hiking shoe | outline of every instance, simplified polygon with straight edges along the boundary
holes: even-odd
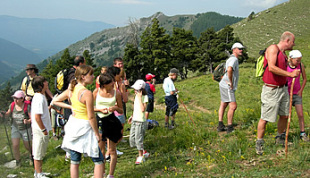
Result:
[[[230,132],[234,132],[234,128],[233,125],[228,125],[227,130],[227,134],[232,133]]]
[[[258,155],[262,155],[263,153],[263,147],[264,141],[262,140],[257,140],[256,143],[256,152]]]
[[[227,130],[228,129],[224,126],[226,125],[219,125],[217,128],[218,133],[219,132],[223,132]]]
[[[169,123],[165,123],[165,128],[169,128]]]
[[[279,145],[283,145],[284,147],[286,137],[285,133],[283,133],[279,136],[276,136],[275,139],[275,143]]]
[[[118,156],[123,155],[123,152],[122,152],[118,150],[116,150]]]
[[[144,162],[145,162],[145,158],[142,156],[138,156],[140,157],[137,157],[135,164],[138,165]]]
[[[143,154],[144,158],[148,158],[150,155],[150,153],[149,153],[145,150],[144,149]]]
[[[309,138],[308,138],[306,133],[301,133],[300,135],[300,139],[305,142],[309,142]]]
[[[39,173],[36,173],[35,171],[34,176],[34,178],[47,178],[51,176],[51,175],[52,174],[43,172]]]
[[[171,130],[175,128],[176,127],[171,125],[167,128]]]
[[[114,178],[114,175],[108,175],[107,178]]]

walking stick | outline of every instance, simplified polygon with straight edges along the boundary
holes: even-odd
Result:
[[[189,115],[189,110],[188,112],[187,108],[181,99],[179,98],[180,101],[184,107],[187,113],[195,127],[196,127],[196,126],[190,114]]]
[[[291,85],[290,94],[290,98],[289,113],[287,127],[286,132],[285,147],[285,153],[287,159],[288,147],[288,138],[290,123],[291,119],[292,105],[293,90],[295,81],[295,78],[293,78]]]
[[[3,124],[5,129],[6,135],[8,142],[8,143],[10,150],[12,158],[13,160],[14,158],[11,145],[10,143],[11,143],[8,135],[5,121],[4,117],[5,118],[3,114],[3,117],[4,123]]]
[[[33,164],[33,168],[34,166],[34,160],[32,154],[32,148],[30,143],[30,139],[31,140],[29,136],[27,124],[25,124],[27,134],[28,140],[28,145],[30,150],[30,154],[31,160]]]

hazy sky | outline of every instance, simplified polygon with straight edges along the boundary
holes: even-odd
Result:
[[[148,17],[159,11],[169,16],[177,15],[202,13],[211,11],[218,12],[224,15],[236,16],[241,17],[246,17],[253,11],[256,13],[284,2],[289,1],[290,0],[0,0],[0,15],[6,15],[29,18],[46,18],[50,19],[63,18],[67,18],[88,21],[100,21],[112,24],[118,26],[123,26],[128,24],[128,18],[134,18],[138,19],[144,17]]]

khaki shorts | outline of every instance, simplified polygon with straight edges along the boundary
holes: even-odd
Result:
[[[44,157],[46,153],[48,145],[49,140],[49,136],[48,135],[44,135],[42,131],[41,130],[33,129],[33,159],[36,160],[43,160]]]
[[[269,87],[264,85],[262,89],[261,98],[261,103],[262,101],[261,108],[261,119],[270,122],[276,122],[277,118],[277,115],[284,116],[288,116],[289,112],[289,97],[288,90],[286,86],[281,88],[275,88]]]
[[[235,93],[235,91],[228,88],[226,88],[219,86],[220,91],[221,101],[226,103],[229,102],[236,102]]]
[[[23,129],[25,130],[18,130],[13,124],[12,127],[11,132],[11,136],[12,140],[14,138],[22,138],[24,142],[25,141],[31,141],[31,134],[32,136],[31,130],[31,126],[27,129],[29,130]],[[28,130],[28,135],[27,133]],[[28,137],[29,135],[29,139]]]

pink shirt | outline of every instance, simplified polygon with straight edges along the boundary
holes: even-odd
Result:
[[[300,89],[301,89],[300,80],[300,73],[298,77],[296,77],[295,82],[293,89],[293,94],[297,94]],[[291,72],[297,69],[301,70],[301,65],[296,66],[298,67],[292,68],[288,65],[287,67],[287,71],[290,72]],[[290,94],[291,86],[293,78],[289,77],[287,77],[288,85],[288,91]]]

